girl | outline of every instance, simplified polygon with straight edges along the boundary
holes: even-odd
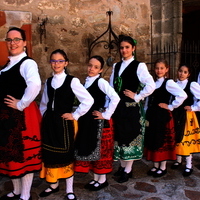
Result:
[[[114,130],[115,139],[114,152],[114,160],[120,160],[120,166],[118,170],[114,175],[119,177],[118,182],[121,183],[128,181],[129,177],[131,177],[131,173],[133,161],[141,159],[143,154],[143,142],[145,119],[144,121],[143,109],[140,102],[144,98],[152,93],[155,87],[155,84],[152,77],[149,73],[147,67],[145,63],[141,63],[135,60],[133,55],[135,50],[136,41],[128,36],[124,36],[119,40],[120,49],[120,53],[122,57],[122,61],[118,63],[114,64],[112,73],[110,79],[110,84],[116,91],[119,95],[121,99],[115,111],[113,116]],[[141,83],[144,85],[143,90],[141,87]]]
[[[186,92],[188,96],[187,98],[180,107],[176,108],[173,112],[174,117],[175,121],[175,128],[177,136],[176,139],[177,144],[176,145],[176,149],[177,159],[175,163],[171,166],[172,170],[177,168],[181,165],[182,161],[182,156],[184,156],[186,160],[186,166],[183,172],[183,176],[189,176],[193,172],[192,165],[192,153],[199,153],[200,151],[200,145],[198,141],[200,140],[199,129],[200,131],[199,126],[196,115],[194,111],[199,111],[200,109],[200,85],[196,82],[192,82],[188,80],[189,77],[191,73],[191,69],[186,65],[183,65],[179,67],[178,72],[178,79],[177,84]],[[194,98],[196,99],[197,103],[195,104]]]
[[[86,80],[85,86],[94,99],[94,103],[90,110],[83,116],[79,118],[78,122],[79,128],[77,135],[75,157],[76,155],[75,170],[77,172],[81,172],[88,173],[90,169],[94,172],[94,176],[93,180],[88,183],[85,188],[96,191],[102,189],[108,185],[106,178],[106,174],[112,172],[113,156],[113,137],[112,126],[111,121],[108,121],[113,113],[119,101],[119,97],[112,87],[111,87],[107,81],[103,79],[100,75],[103,70],[104,62],[103,58],[100,56],[94,56],[90,58],[88,66],[88,76]],[[105,101],[106,94],[110,101],[108,107],[104,110]],[[104,126],[107,125],[107,127],[103,129]]]
[[[0,139],[0,174],[8,176],[11,178],[14,188],[12,192],[1,197],[2,200],[14,199],[31,200],[30,191],[34,174],[33,172],[39,171],[41,168],[41,150],[40,127],[41,116],[38,107],[34,101],[41,88],[41,80],[38,71],[38,67],[35,61],[27,56],[25,52],[26,44],[26,38],[25,31],[16,27],[14,27],[7,31],[6,40],[7,46],[9,53],[9,61],[0,72]]]
[[[49,187],[44,192],[40,193],[40,197],[45,197],[51,194],[59,191],[59,184],[58,180],[61,178],[66,178],[66,194],[67,192],[66,199],[77,199],[73,191],[73,176],[74,172],[73,168],[74,152],[74,139],[75,125],[73,120],[77,120],[80,116],[86,113],[90,108],[93,103],[93,99],[87,91],[82,85],[78,79],[65,73],[65,68],[69,62],[68,58],[66,54],[63,50],[58,49],[53,51],[50,57],[50,61],[51,67],[53,71],[53,77],[50,77],[46,82],[40,106],[40,110],[43,116],[42,125],[42,156],[44,165],[40,174],[40,178],[46,178],[47,182],[51,183]],[[73,112],[72,111],[75,95],[81,103],[80,104],[77,109]]]
[[[169,67],[167,61],[163,59],[158,59],[155,63],[154,70],[155,68],[156,82],[156,89],[148,98],[147,108],[146,115],[147,125],[145,135],[146,159],[153,161],[153,168],[146,173],[155,177],[160,177],[166,174],[167,172],[166,166],[167,160],[175,160],[175,138],[174,125],[171,111],[181,105],[184,100],[187,96],[185,92],[171,79],[166,78],[166,75],[169,70]],[[176,96],[175,97],[171,104],[169,104],[171,96],[172,95]]]

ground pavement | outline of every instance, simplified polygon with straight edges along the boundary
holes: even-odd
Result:
[[[92,178],[92,174],[83,174],[79,173],[75,174],[74,187],[74,191],[77,196],[78,200],[200,200],[200,155],[196,154],[193,159],[193,167],[194,171],[192,175],[188,177],[183,177],[182,172],[184,168],[185,162],[179,167],[181,168],[173,171],[170,167],[173,162],[168,162],[168,172],[165,176],[158,178],[154,178],[145,174],[152,167],[152,163],[148,162],[144,159],[137,161],[133,164],[133,172],[132,170],[133,177],[128,182],[120,184],[116,182],[113,173],[117,170],[118,166],[118,162],[114,162],[114,169],[112,173],[107,176],[108,178],[109,186],[99,191],[89,191],[84,189],[84,185],[89,182]],[[36,173],[34,177],[31,193],[33,200],[63,200],[65,195],[65,181],[63,180],[60,181],[60,191],[49,196],[45,198],[39,198],[38,195],[40,192],[47,188],[48,184],[43,180],[38,177],[38,173]],[[9,192],[12,190],[12,184],[9,179],[4,177],[0,177],[0,196]]]

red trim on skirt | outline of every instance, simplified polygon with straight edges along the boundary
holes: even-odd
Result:
[[[147,149],[146,148],[144,153],[146,157],[146,159],[155,162],[159,162],[169,160],[176,160],[175,145],[175,138],[174,123],[171,112],[170,111],[171,119],[167,125],[166,126],[167,134],[166,132],[165,138],[165,142],[163,146],[157,150],[153,151]]]
[[[24,146],[23,155],[24,159],[23,162],[16,162],[12,161],[7,163],[0,163],[0,174],[15,178],[15,177],[19,177],[32,172],[41,170],[41,140],[40,131],[41,115],[38,108],[37,104],[33,101],[28,107],[24,109],[25,118],[26,130],[22,132],[22,137]]]
[[[106,174],[112,172],[113,166],[113,161],[114,143],[114,137],[112,120],[109,120],[110,126],[112,128],[103,128],[103,131],[101,141],[101,159],[96,161],[75,161],[75,163],[74,168],[75,172],[79,172],[88,173],[90,170],[97,174]]]

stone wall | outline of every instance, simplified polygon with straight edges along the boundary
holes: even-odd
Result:
[[[83,81],[86,75],[86,65],[88,58],[88,42],[91,42],[107,30],[109,17],[105,13],[110,10],[114,13],[111,16],[111,22],[113,30],[117,36],[121,34],[129,35],[135,38],[138,42],[137,51],[137,59],[145,62],[149,62],[150,45],[150,0],[89,0],[27,0],[0,0],[1,11],[23,11],[30,12],[32,16],[32,56],[38,64],[42,80],[45,81],[45,79],[51,75],[51,70],[48,62],[50,53],[54,50],[58,48],[65,50],[67,53],[70,61],[68,69],[70,73],[78,77]],[[4,40],[5,35],[10,23],[7,23],[0,27],[0,41]],[[95,53],[102,54],[106,61],[109,51],[103,48],[103,44],[99,44],[98,48],[102,50],[96,50]],[[106,79],[108,79],[112,68],[105,66],[106,73],[104,75]],[[10,19],[8,20],[15,21],[15,26],[19,26],[20,18]],[[108,40],[108,35],[105,35],[103,39]],[[46,30],[46,36],[45,38],[44,30]],[[47,19],[46,24],[42,24]],[[116,61],[120,59],[118,55]]]
[[[164,57],[163,51],[167,52],[168,51],[172,53],[166,54],[166,58],[171,66],[170,75],[171,78],[176,78],[176,73],[178,65],[179,67],[180,61],[180,54],[179,54],[181,46],[182,36],[182,0],[151,0],[150,3],[151,7],[152,25],[151,37],[152,37],[151,45],[152,53],[156,53],[155,52],[158,48],[161,54],[153,56],[152,60],[155,60],[158,56]],[[171,52],[176,52],[174,53]]]

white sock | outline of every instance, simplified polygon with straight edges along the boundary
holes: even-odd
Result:
[[[161,170],[165,170],[166,168],[167,161],[163,161],[161,162],[160,163],[160,168]]]
[[[106,174],[103,174],[99,175],[98,183],[99,182],[100,183],[104,183],[106,180]]]
[[[153,162],[153,169],[152,167],[151,171],[154,172],[159,168],[159,162]]]
[[[187,168],[191,169],[192,167],[192,155],[188,156],[186,158],[186,168]]]
[[[73,182],[74,176],[71,177],[66,179],[66,193],[73,193]]]
[[[182,156],[178,155],[176,156],[177,158],[177,162],[180,163],[182,162]]]
[[[125,168],[126,166],[126,161],[122,160],[120,160],[121,167]]]
[[[21,192],[21,182],[20,178],[16,178],[18,179],[11,179],[12,183],[13,183],[13,187],[14,187],[13,193],[12,192],[6,195],[9,197],[13,197],[14,195],[14,194],[19,195]]]
[[[59,185],[59,181],[55,182],[57,183],[50,184],[50,187],[54,189],[56,189]],[[53,191],[49,188],[48,188],[44,191],[46,192],[50,192]]]
[[[132,169],[133,161],[134,160],[129,160],[131,161],[126,161],[126,163],[125,170],[123,170],[127,173],[130,173]]]
[[[99,174],[95,174],[94,172],[94,180],[97,181],[99,180]]]
[[[30,192],[32,183],[33,177],[34,174],[32,173],[28,173],[30,174],[27,174],[21,178],[22,186],[22,190],[20,198],[22,198],[24,200],[28,200],[30,196]]]

